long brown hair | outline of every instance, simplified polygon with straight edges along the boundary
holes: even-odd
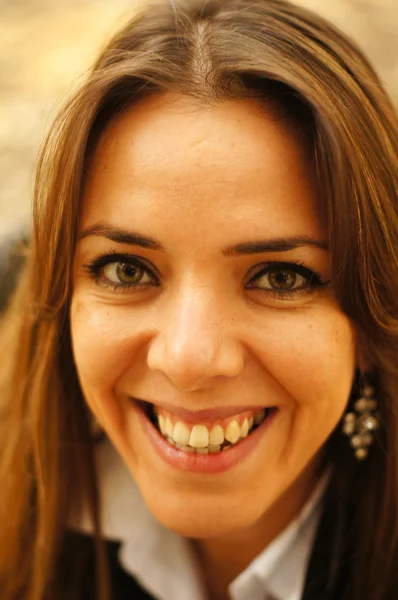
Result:
[[[107,45],[86,81],[58,117],[46,141],[38,164],[34,208],[34,228],[29,256],[17,290],[3,322],[2,341],[0,423],[0,587],[2,600],[39,600],[63,597],[53,576],[70,509],[78,510],[81,501],[89,502],[96,533],[98,599],[111,599],[105,555],[100,529],[93,446],[89,428],[89,417],[74,367],[69,330],[72,264],[79,223],[79,212],[87,158],[103,128],[116,114],[148,94],[169,90],[194,97],[200,102],[216,102],[253,94],[275,103],[308,133],[322,189],[322,209],[327,214],[336,293],[340,305],[359,330],[379,382],[379,408],[383,426],[366,462],[358,465],[352,457],[348,442],[334,431],[327,446],[329,460],[336,465],[328,493],[338,508],[339,520],[332,543],[331,582],[344,558],[348,528],[355,551],[348,572],[345,591],[349,600],[386,600],[395,582],[398,568],[398,322],[397,300],[398,290],[398,130],[395,112],[373,70],[356,46],[321,18],[284,0],[172,0],[143,8]],[[355,503],[355,516],[347,510]]]

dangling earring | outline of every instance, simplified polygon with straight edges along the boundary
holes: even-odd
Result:
[[[350,441],[354,451],[355,457],[360,461],[364,460],[368,455],[368,450],[374,439],[373,432],[379,428],[380,424],[379,417],[375,412],[377,407],[376,394],[375,386],[371,383],[369,374],[365,373],[360,375],[360,392],[358,397],[354,400],[353,405],[355,412],[349,412],[344,416],[343,423],[343,433],[352,439]]]

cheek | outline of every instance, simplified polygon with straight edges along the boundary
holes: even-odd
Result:
[[[262,345],[262,362],[271,376],[276,396],[279,396],[286,409],[283,414],[283,423],[288,441],[283,452],[284,457],[294,461],[303,455],[310,456],[321,446],[341,419],[350,394],[355,368],[355,331],[349,319],[336,307],[321,306],[314,310],[284,316],[277,315],[274,322],[268,322],[267,331],[267,343]]]
[[[132,335],[132,332],[140,329],[138,316],[126,315],[123,309],[97,302],[91,298],[81,298],[77,296],[72,299],[71,312],[71,332],[73,352],[81,386],[88,402],[97,394],[104,395],[112,390],[119,379],[137,358],[138,351],[146,345],[146,334],[143,332]],[[133,323],[136,317],[137,323]]]
[[[336,306],[320,306],[307,311],[289,311],[284,315],[280,313],[268,318],[261,340],[257,345],[257,352],[273,376],[286,390],[291,397],[300,399],[302,403],[322,402],[332,395],[343,396],[350,390],[355,367],[355,331],[350,321]]]

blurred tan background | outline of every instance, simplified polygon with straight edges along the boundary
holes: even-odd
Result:
[[[34,166],[38,149],[52,117],[82,73],[86,70],[108,38],[131,14],[139,0],[0,0],[0,236],[29,224]],[[307,6],[333,21],[358,42],[375,66],[398,107],[398,0],[293,0],[299,4]]]

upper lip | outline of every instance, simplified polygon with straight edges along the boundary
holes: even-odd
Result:
[[[153,402],[150,400],[143,400],[135,397],[134,400],[151,404],[162,408],[186,422],[198,423],[201,422],[221,420],[245,412],[252,411],[254,414],[267,407],[263,406],[229,406],[197,410],[193,411],[166,402],[160,401]]]

